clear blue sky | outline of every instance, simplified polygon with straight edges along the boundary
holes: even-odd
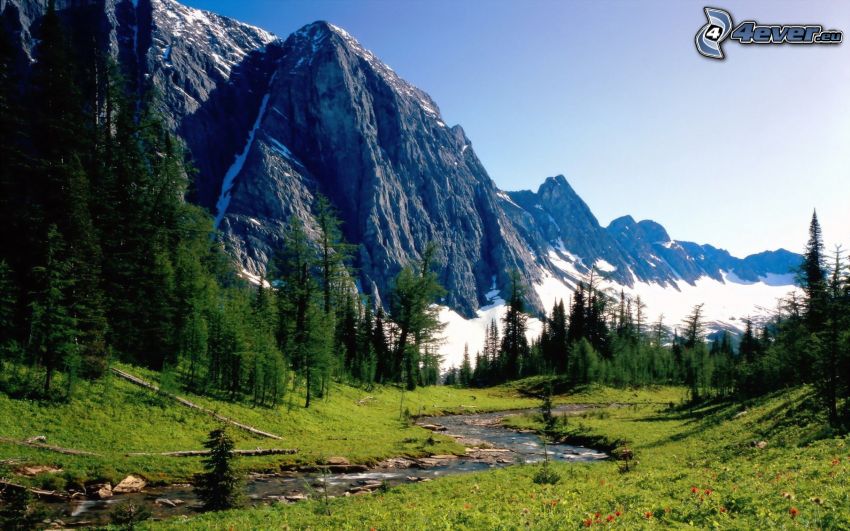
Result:
[[[800,251],[805,243],[808,218],[816,206],[828,245],[850,239],[850,42],[836,46],[744,46],[727,42],[725,62],[704,59],[694,51],[694,34],[705,22],[702,1],[568,1],[444,0],[425,1],[261,0],[186,0],[187,4],[226,15],[264,28],[283,37],[310,21],[327,20],[346,29],[398,73],[433,96],[448,124],[461,123],[493,180],[504,190],[535,189],[546,176],[563,173],[604,224],[625,213],[665,224],[672,237],[717,245],[739,255],[780,247]],[[736,22],[753,18],[762,23],[816,23],[850,33],[850,1],[712,1],[707,4],[729,10]]]

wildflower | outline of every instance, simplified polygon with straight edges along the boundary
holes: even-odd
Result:
[[[615,513],[616,517],[618,517],[622,516],[622,515],[621,511],[617,510]]]
[[[809,500],[813,503],[818,504],[816,505],[821,505],[823,504],[823,500],[819,497],[813,497]]]
[[[723,506],[719,507],[719,512],[722,513],[726,513],[727,511],[728,510],[724,507]]]
[[[608,522],[612,522],[615,518],[614,515],[609,514],[606,519]]]
[[[699,491],[700,490],[696,487],[694,485],[691,489],[691,493],[694,494],[698,493]]]
[[[550,503],[552,507],[556,507],[556,504],[557,506],[559,500],[557,499],[552,499]]]
[[[588,518],[583,521],[583,525],[586,527],[591,527],[593,523],[592,519]]]
[[[795,497],[793,493],[787,492],[782,492],[781,496],[785,499],[794,499]]]
[[[649,511],[647,511],[644,516],[645,516],[646,519],[651,519],[653,515],[653,513]]]
[[[468,510],[472,508],[472,505],[468,503],[467,503],[465,504],[464,505],[464,509]]]
[[[598,519],[601,517],[601,513],[600,512],[596,512],[594,516],[597,520]]]
[[[837,458],[835,459],[833,459],[831,463],[833,467],[840,464],[840,460]]]
[[[792,506],[789,510],[789,513],[792,519],[796,518],[798,516],[799,512],[799,510],[795,507]]]
[[[713,491],[710,489],[705,489],[704,493],[705,493],[706,496],[710,496],[711,495]]]

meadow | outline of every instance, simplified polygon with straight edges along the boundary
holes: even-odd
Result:
[[[586,464],[550,463],[561,479],[554,485],[538,484],[533,480],[541,465],[520,465],[501,470],[448,477],[433,482],[396,487],[384,493],[288,505],[281,504],[146,524],[147,529],[574,529],[590,527],[630,529],[653,528],[760,529],[850,529],[850,448],[845,437],[831,436],[822,418],[813,413],[813,390],[803,386],[743,404],[709,403],[691,408],[667,404],[618,401],[617,407],[602,408],[557,420],[549,435],[559,439],[589,441],[614,449],[628,448],[635,454],[627,472],[618,459]],[[541,417],[535,413],[507,418],[506,423],[514,428],[545,430]],[[588,390],[581,401],[592,401],[594,390]],[[661,389],[660,396],[669,398],[670,390]]]

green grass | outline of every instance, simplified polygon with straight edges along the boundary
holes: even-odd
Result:
[[[650,400],[653,391],[638,392],[639,404],[590,411],[558,422],[555,430],[560,437],[592,438],[607,446],[630,445],[639,463],[629,472],[622,473],[616,461],[581,464],[553,463],[562,480],[556,485],[536,485],[532,479],[539,466],[518,466],[496,471],[446,477],[437,481],[394,488],[384,494],[331,500],[329,516],[319,501],[260,507],[147,524],[150,529],[517,529],[578,529],[586,526],[627,529],[654,528],[781,529],[850,529],[850,447],[846,438],[830,436],[815,408],[811,389],[801,388],[759,399],[746,405],[708,404],[689,410],[664,405],[675,390],[657,389],[657,400]],[[614,391],[597,388],[583,391],[581,397],[560,397],[562,401],[605,402]],[[534,415],[509,419],[512,426],[543,428]],[[752,442],[766,441],[764,449],[755,448]]]
[[[73,400],[66,403],[49,403],[11,398],[0,392],[0,435],[17,440],[44,434],[48,444],[93,452],[99,456],[72,456],[0,442],[0,460],[57,466],[66,471],[58,477],[74,482],[96,479],[116,481],[131,473],[141,474],[152,483],[183,482],[201,470],[201,458],[182,458],[155,456],[127,457],[126,453],[202,449],[201,443],[218,422],[209,416],[177,404],[173,401],[113,376],[108,376],[100,381],[79,383]],[[285,404],[275,409],[252,407],[248,404],[224,402],[185,393],[180,395],[231,418],[283,437],[282,441],[255,437],[235,428],[231,431],[239,448],[296,447],[300,452],[291,456],[266,456],[239,459],[240,468],[256,470],[277,470],[281,465],[317,463],[330,456],[343,456],[355,463],[369,464],[388,457],[462,452],[463,448],[447,437],[435,436],[436,444],[429,443],[430,432],[399,420],[400,410],[408,410],[413,414],[432,414],[468,410],[483,411],[534,406],[536,401],[520,396],[512,389],[466,390],[442,387],[428,387],[405,393],[403,406],[399,389],[380,386],[370,390],[342,385],[333,385],[328,397],[315,400],[309,411],[303,408],[303,396],[297,396],[291,409]],[[139,368],[121,365],[122,369],[156,383],[157,375]],[[37,485],[43,480],[56,487],[56,478],[15,479]],[[360,406],[359,400],[372,396]]]

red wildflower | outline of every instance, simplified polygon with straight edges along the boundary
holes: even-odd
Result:
[[[694,494],[698,493],[699,491],[700,490],[696,487],[694,485],[691,489],[691,493]]]
[[[840,460],[837,458],[830,463],[834,466],[840,464]]]
[[[792,519],[796,518],[798,516],[799,512],[799,511],[796,507],[792,507],[789,509],[789,513]]]
[[[720,514],[721,513],[724,513],[728,510],[724,507],[722,505],[719,509]]]
[[[588,518],[583,521],[583,525],[586,527],[591,527],[593,523],[592,519]]]
[[[609,514],[606,519],[609,522],[611,522],[615,519],[614,515],[611,515]]]
[[[649,511],[647,511],[644,516],[648,519],[651,519],[653,515],[653,513]]]
[[[711,495],[713,491],[711,489],[707,489],[704,491],[705,495],[709,496]]]
[[[550,503],[552,507],[554,507],[558,504],[559,500],[557,499],[552,499]]]
[[[623,514],[619,510],[615,512],[615,514],[618,518],[619,517]]]
[[[601,516],[601,512],[596,512],[594,515],[595,518],[599,519]]]

